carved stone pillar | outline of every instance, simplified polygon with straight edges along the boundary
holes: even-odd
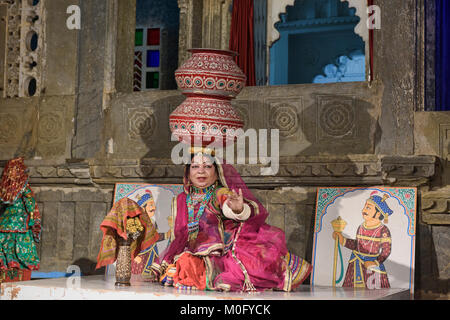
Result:
[[[178,5],[180,9],[179,46],[179,53],[178,66],[182,65],[190,56],[190,53],[186,50],[190,48],[201,47],[202,43],[202,20],[203,0],[178,0]]]
[[[202,44],[203,48],[229,49],[229,38],[232,10],[232,0],[203,0],[203,17],[202,21],[203,27],[203,35]]]
[[[107,31],[105,42],[105,59],[104,82],[104,89],[105,93],[120,92],[133,92],[133,73],[134,51],[136,12],[136,0],[127,1],[125,2],[118,0],[108,0],[106,4],[107,12],[107,23],[105,27]]]
[[[192,48],[204,48],[229,49],[229,38],[232,10],[232,0],[178,0],[178,5],[180,9],[180,22],[179,45],[179,58],[178,65],[181,65],[191,56],[187,49]]]
[[[18,1],[0,0],[0,23],[2,27],[0,33],[0,63],[2,66],[0,69],[0,95],[7,98],[39,95],[41,87],[41,81],[42,67],[44,60],[42,56],[44,43],[44,34],[42,31],[45,19],[44,14],[44,5],[45,1],[34,3],[30,1]]]

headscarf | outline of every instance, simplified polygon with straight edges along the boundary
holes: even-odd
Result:
[[[20,157],[9,160],[5,165],[0,183],[0,202],[9,205],[14,204],[23,194],[27,200],[34,204],[32,209],[28,206],[24,206],[30,216],[30,220],[28,224],[31,228],[33,234],[33,238],[37,244],[40,240],[41,228],[41,216],[36,202],[34,198],[34,193],[28,183],[29,177],[27,173],[28,170],[24,163],[24,157]],[[26,191],[28,186],[29,191]]]
[[[21,194],[25,189],[27,185],[28,181],[27,167],[25,166],[23,157],[19,157],[8,161],[5,166],[0,184],[0,201],[7,204],[12,204],[19,198]]]

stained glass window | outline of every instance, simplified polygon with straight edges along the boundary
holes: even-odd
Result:
[[[160,44],[160,29],[158,28],[151,28],[153,29],[148,29],[147,34],[147,45],[152,46],[159,46]]]
[[[141,91],[142,85],[142,78],[143,60],[142,51],[136,51],[135,53],[134,66],[134,72],[133,87],[133,91]]]
[[[148,89],[152,89],[159,88],[159,72],[147,72],[146,77],[146,88]]]
[[[143,31],[145,30],[141,29],[137,29],[135,35],[135,46],[142,46],[143,44]]]
[[[160,51],[158,50],[148,50],[147,53],[147,67],[152,68],[158,68],[160,64]]]
[[[134,72],[133,91],[140,91],[148,89],[160,89],[160,78],[159,80],[160,72],[161,57],[160,46],[160,28],[148,28],[140,27],[136,29]]]
[[[136,4],[136,13],[135,28],[137,33],[136,38],[135,52],[140,52],[139,57],[135,56],[135,64],[141,64],[140,68],[135,65],[135,91],[162,89],[167,90],[177,88],[174,72],[178,67],[178,52],[180,16],[179,0],[133,0]]]

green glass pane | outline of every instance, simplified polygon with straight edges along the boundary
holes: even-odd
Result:
[[[143,29],[136,29],[135,36],[135,46],[142,46],[143,44]]]
[[[159,72],[147,72],[146,75],[146,88],[149,89],[158,89],[159,87]]]

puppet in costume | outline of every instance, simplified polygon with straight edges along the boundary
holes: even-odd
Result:
[[[129,272],[131,277],[131,260],[135,258],[142,250],[149,247],[158,240],[158,234],[155,227],[149,217],[139,205],[134,201],[125,197],[116,202],[101,223],[100,228],[103,232],[103,236],[99,254],[97,258],[97,264],[96,269],[113,263],[117,260],[121,244],[128,241],[131,252],[129,258],[130,268]]]
[[[2,178],[0,184],[0,282],[27,280],[30,279],[32,270],[38,270],[40,261],[37,253],[36,244],[40,242],[41,224],[41,218],[35,198],[34,194],[28,182],[28,178],[27,169],[24,163],[24,159],[20,157],[8,161],[3,171]]]

